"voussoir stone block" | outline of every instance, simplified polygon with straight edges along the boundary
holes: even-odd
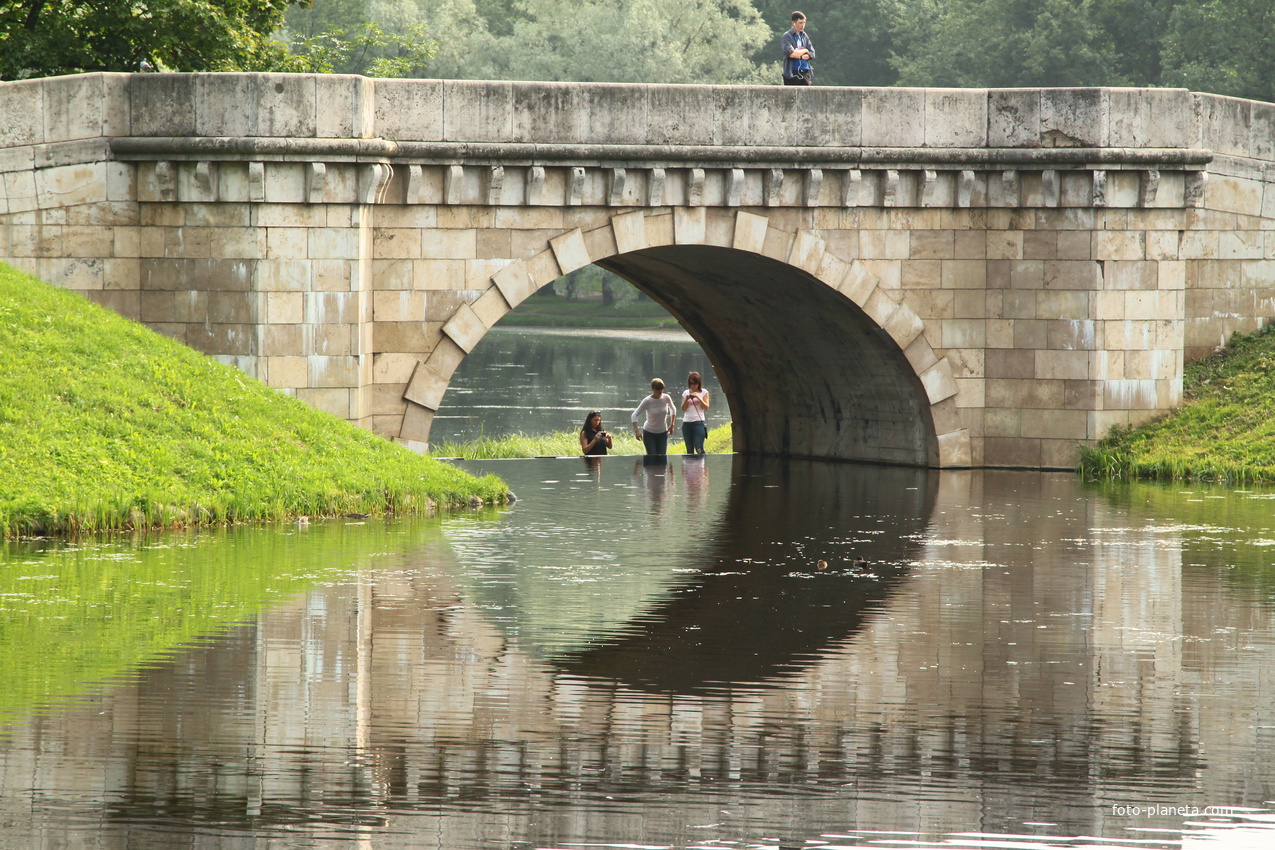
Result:
[[[449,320],[443,325],[443,333],[466,352],[470,352],[486,333],[487,327],[469,304],[461,304]]]
[[[428,438],[436,410],[410,402],[406,407],[397,440],[418,453],[425,453],[428,449]]]
[[[764,249],[768,225],[768,217],[741,211],[736,214],[736,221],[733,247],[737,250],[760,254]]]
[[[898,345],[900,349],[906,349],[924,330],[925,326],[921,318],[906,305],[899,305],[883,328]]]
[[[882,289],[878,287],[874,289],[863,306],[864,311],[881,327],[885,327],[894,313],[899,308],[899,304]]]
[[[930,368],[920,375],[921,380],[930,402],[934,404],[956,395],[958,388],[950,363],[946,358],[942,358]]]
[[[485,292],[473,303],[472,308],[476,316],[486,328],[491,328],[505,315],[510,311],[511,307],[506,301],[498,288],[492,287]]]
[[[788,258],[788,264],[813,274],[818,273],[827,244],[818,235],[805,230],[800,230],[793,241]]]
[[[861,307],[865,305],[876,289],[880,280],[879,276],[874,273],[864,264],[857,260],[852,262],[838,288],[852,301]]]
[[[588,265],[592,262],[582,231],[577,228],[567,233],[562,234],[549,240],[552,251],[563,274],[573,271]]]
[[[703,207],[675,207],[673,212],[674,228],[674,237],[677,244],[701,244],[706,240],[707,222],[707,210]]]
[[[646,214],[643,210],[613,217],[611,221],[617,252],[622,254],[645,249],[649,246],[646,235]]]
[[[492,281],[499,289],[508,303],[515,307],[532,294],[539,288],[536,282],[528,271],[526,265],[522,261],[518,260],[506,266],[492,276]]]

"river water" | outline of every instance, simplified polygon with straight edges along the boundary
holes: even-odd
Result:
[[[80,541],[31,541],[0,548],[0,848],[543,848],[1156,848],[1255,850],[1275,843],[1275,491],[1144,485],[1092,488],[1068,474],[999,471],[939,472],[715,455],[650,466],[637,457],[464,462],[466,469],[500,474],[520,497],[513,505],[435,519],[319,522]]]

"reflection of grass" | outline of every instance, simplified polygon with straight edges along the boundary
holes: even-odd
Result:
[[[1226,580],[1275,587],[1275,489],[1238,490],[1218,485],[1104,481],[1090,485],[1101,495],[1122,510],[1153,517],[1162,534],[1180,535],[1184,545],[1183,564],[1203,564],[1223,570]]]
[[[25,712],[52,699],[80,694],[97,682],[118,679],[200,637],[212,635],[312,585],[358,569],[386,548],[385,526],[334,522],[278,527],[245,526],[165,535],[153,538],[120,538],[74,545],[23,543],[0,546],[0,719]],[[419,531],[438,533],[435,519],[416,525],[396,525],[395,539],[419,543]]]
[[[480,481],[452,467],[414,453],[284,395],[241,373],[84,300],[0,264],[0,489],[0,534],[71,532],[283,518],[287,516],[414,511],[435,504],[464,504],[473,496],[502,500],[505,487],[492,477]]]
[[[1184,379],[1185,403],[1179,411],[1136,429],[1115,429],[1095,446],[1082,448],[1078,471],[1092,479],[1139,478],[1157,480],[1194,480],[1239,483],[1275,481],[1275,325],[1253,335],[1234,338],[1224,352],[1187,366]]]
[[[524,458],[545,457],[567,457],[581,454],[577,431],[562,431],[544,435],[532,436],[517,434],[494,438],[484,436],[470,441],[448,441],[430,447],[434,456],[470,459]],[[728,453],[732,451],[732,423],[710,428],[705,450],[709,453]],[[613,439],[612,455],[638,455],[643,453],[643,445],[633,438],[631,429],[611,431]],[[669,454],[680,454],[684,449],[679,425],[669,442]]]

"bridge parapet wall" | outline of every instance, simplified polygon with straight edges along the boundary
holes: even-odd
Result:
[[[370,79],[358,77],[248,74],[96,74],[0,85],[0,255],[54,283],[74,289],[338,415],[404,441],[423,443],[452,371],[481,335],[531,291],[586,261],[621,263],[623,253],[689,244],[741,250],[782,263],[841,293],[881,325],[915,371],[936,446],[876,445],[876,459],[903,460],[917,452],[945,465],[1069,466],[1076,442],[1098,438],[1110,425],[1137,423],[1179,403],[1182,361],[1206,354],[1233,332],[1259,328],[1275,310],[1275,106],[1176,90],[1102,89],[949,90],[599,85]],[[833,456],[844,436],[818,437],[805,425],[756,426],[754,448]]]

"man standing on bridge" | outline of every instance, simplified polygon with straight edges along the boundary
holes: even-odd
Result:
[[[805,33],[806,18],[803,12],[795,11],[791,14],[792,28],[782,36],[782,44],[784,61],[783,68],[783,77],[784,85],[812,85],[813,72],[810,60],[815,59],[815,52],[809,35]]]

